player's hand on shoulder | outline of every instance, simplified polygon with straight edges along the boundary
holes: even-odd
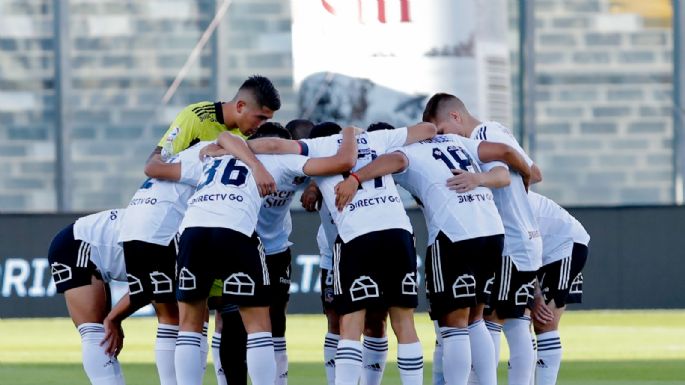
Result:
[[[104,327],[105,331],[105,335],[103,339],[100,344],[100,346],[104,346],[105,351],[108,355],[113,357],[117,357],[123,348],[123,344],[124,334],[123,329],[120,322],[114,321],[110,318],[106,318],[103,322]]]
[[[300,200],[304,209],[309,212],[314,212],[318,210],[321,206],[322,202],[322,196],[318,188],[315,183],[310,183],[304,190],[300,198]]]
[[[335,186],[336,202],[335,201],[338,211],[342,211],[353,199],[358,189],[359,184],[356,178],[350,176],[340,182]]]
[[[470,191],[481,185],[480,176],[478,173],[474,173],[459,169],[452,169],[453,176],[447,179],[446,183],[449,189],[462,193]]]
[[[255,181],[261,197],[271,194],[276,191],[276,185],[275,181],[270,173],[266,169],[263,165],[260,164],[252,170]]]
[[[207,157],[216,157],[226,155],[228,154],[224,148],[215,143],[211,143],[204,147],[200,150],[200,159],[203,160]]]

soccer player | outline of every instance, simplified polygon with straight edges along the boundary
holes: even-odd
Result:
[[[525,174],[531,172],[525,161],[512,147],[501,144],[475,141],[454,135],[439,135],[431,139],[400,148],[395,152],[383,155],[356,172],[356,177],[349,177],[336,187],[338,209],[343,209],[353,198],[360,183],[388,173],[396,173],[393,178],[421,202],[429,233],[429,243],[426,260],[426,279],[431,318],[438,323],[437,336],[444,353],[436,356],[437,365],[443,364],[447,384],[466,384],[473,363],[482,385],[496,384],[496,372],[492,342],[482,319],[483,308],[488,299],[486,285],[493,280],[494,268],[502,254],[504,231],[490,188],[499,188],[508,185],[510,180],[506,166],[499,162],[483,164],[497,160],[504,160]],[[455,193],[448,188],[446,180],[455,171],[473,174],[476,182]],[[481,173],[481,167],[491,168],[489,172]]]
[[[504,249],[491,291],[495,296],[488,310],[492,312],[485,318],[493,339],[496,361],[499,357],[500,332],[502,328],[510,348],[509,375],[509,385],[529,385],[534,359],[534,353],[530,335],[530,307],[532,303],[537,270],[541,265],[542,243],[538,227],[527,197],[526,182],[518,172],[510,170],[511,183],[506,187],[493,189],[493,196],[505,229]],[[441,132],[452,133],[471,138],[507,144],[518,151],[526,160],[531,169],[531,182],[542,180],[539,170],[521,148],[509,130],[497,122],[482,122],[471,115],[462,101],[454,95],[439,93],[430,98],[424,111],[423,120],[435,123]],[[451,178],[447,183],[455,189],[460,188],[471,175],[462,173]]]
[[[271,279],[268,273],[263,247],[255,233],[258,212],[262,202],[253,175],[253,169],[264,166],[253,156],[240,161],[225,152],[208,153],[216,158],[207,159],[202,181],[189,201],[189,207],[181,225],[182,232],[177,269],[180,328],[175,355],[177,382],[186,385],[199,385],[202,380],[202,365],[200,357],[201,334],[207,298],[214,279],[221,279],[224,303],[237,304],[247,332],[247,365],[252,385],[273,385],[276,379],[276,368],[269,313]],[[345,133],[340,150],[333,156],[321,159],[298,156],[264,156],[259,159],[278,180],[290,180],[307,175],[336,174],[349,170],[356,161],[356,147],[353,130],[349,129]],[[222,134],[217,141],[225,148],[231,147],[225,145],[228,134]]]
[[[581,272],[587,260],[590,237],[580,222],[552,200],[529,190],[528,197],[539,226],[543,241],[543,267],[538,271],[539,289],[536,294],[533,316],[534,327],[537,340],[537,361],[535,379],[536,385],[555,385],[562,357],[562,348],[558,329],[559,321],[568,303],[581,303],[583,278]],[[553,317],[552,321],[544,321],[540,315],[543,311],[552,313]]]
[[[363,332],[366,310],[381,307],[388,307],[392,327],[398,339],[398,365],[403,385],[421,384],[423,380],[423,354],[413,322],[413,312],[418,303],[416,279],[416,254],[413,242],[411,226],[392,178],[388,176],[364,183],[355,200],[342,213],[335,209],[335,185],[344,178],[340,175],[316,179],[326,204],[338,228],[339,238],[334,247],[334,282],[336,310],[341,316],[340,325],[341,336],[335,358],[336,366],[335,376],[336,385],[356,385],[362,373],[362,344],[359,340]],[[421,123],[411,127],[360,134],[357,139],[358,147],[358,158],[355,170],[367,164],[390,148],[401,146],[433,137],[436,132],[435,125],[428,123]],[[297,142],[272,139],[251,140],[250,146],[255,152],[284,153],[307,153],[313,156],[323,156],[333,154],[340,145],[340,135],[330,135]],[[320,130],[319,135],[326,135],[325,130]],[[332,126],[329,134],[336,134]]]
[[[123,252],[118,240],[124,209],[115,209],[101,212],[80,218],[74,223],[61,230],[52,241],[48,253],[52,276],[58,293],[64,293],[68,311],[81,336],[83,367],[92,385],[124,385],[125,381],[117,357],[123,345],[123,331],[118,333],[119,338],[115,343],[115,347],[109,355],[102,343],[105,335],[104,320],[110,308],[110,292],[108,283],[112,280],[126,282],[126,275]]]

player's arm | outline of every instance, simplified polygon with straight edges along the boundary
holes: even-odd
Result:
[[[346,179],[336,185],[335,189],[336,197],[336,206],[339,211],[342,211],[346,205],[350,203],[354,197],[360,184],[364,182],[375,178],[405,170],[408,166],[409,162],[408,158],[402,152],[393,152],[387,154],[381,155],[370,163],[355,172],[350,174]]]
[[[530,166],[531,170],[531,173],[530,184],[535,184],[541,182],[543,178],[542,177],[541,169],[534,163]]]
[[[179,113],[148,158],[144,170],[145,174],[149,177],[152,178],[176,181],[180,178],[180,173],[173,179],[173,172],[171,175],[160,166],[167,164],[163,161],[167,157],[176,154],[189,147],[191,142],[195,136],[196,129],[199,122],[197,116],[186,111],[187,107]]]
[[[354,127],[347,127],[342,130],[342,141],[335,155],[329,157],[309,158],[302,169],[306,175],[313,176],[334,175],[349,171],[355,166],[357,158],[357,147]]]
[[[509,185],[511,181],[509,172],[505,167],[497,166],[486,172],[471,172],[460,169],[452,169],[453,176],[447,180],[447,185],[449,189],[462,193],[470,191],[481,186],[491,188],[501,188]]]
[[[279,138],[259,138],[248,141],[249,148],[256,154],[302,154],[302,149],[300,143],[297,141]]]
[[[316,211],[320,209],[323,201],[322,195],[315,181],[311,179],[309,185],[305,187],[300,199],[302,206],[306,211],[311,212]]]
[[[181,177],[181,163],[166,163],[161,160],[161,155],[156,159],[149,159],[145,167],[145,173],[148,177],[153,178],[164,180],[175,181],[179,181]]]
[[[407,127],[407,137],[404,145],[408,145],[423,140],[429,139],[433,137],[437,134],[437,128],[433,123],[423,122],[417,124],[413,126]]]
[[[104,346],[106,354],[116,357],[121,352],[123,345],[124,333],[121,325],[124,320],[136,311],[144,306],[145,304],[134,305],[131,301],[129,293],[126,293],[117,303],[112,309],[104,320],[103,323],[105,330],[105,336],[99,345]]]
[[[276,183],[271,175],[255,155],[250,149],[245,141],[241,138],[228,132],[224,132],[217,138],[217,143],[222,149],[216,149],[210,145],[208,151],[204,150],[208,148],[201,150],[201,155],[217,156],[226,155],[232,155],[247,165],[251,170],[261,196],[264,196],[276,191]]]
[[[482,162],[502,161],[506,163],[521,175],[524,181],[526,188],[529,185],[531,177],[531,168],[526,160],[517,150],[510,146],[502,143],[498,143],[483,141],[478,147],[478,156]]]

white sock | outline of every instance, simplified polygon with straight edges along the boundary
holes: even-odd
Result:
[[[443,371],[446,384],[451,385],[464,385],[467,383],[469,374],[471,369],[471,356],[469,334],[467,328],[444,327],[440,327],[443,349]]]
[[[177,383],[184,385],[201,385],[204,372],[202,362],[201,341],[202,337],[201,333],[186,331],[179,331],[176,342],[175,357],[175,367]]]
[[[176,378],[174,360],[175,362],[175,350],[177,337],[179,328],[177,325],[163,324],[158,324],[155,348],[155,357],[156,365],[161,385],[177,385]]]
[[[250,378],[253,385],[274,385],[276,378],[276,366],[273,341],[271,332],[252,333],[247,335],[247,365]]]
[[[335,358],[335,385],[357,385],[361,376],[362,366],[362,343],[358,341],[341,339],[339,340]]]
[[[327,333],[325,337],[324,348],[324,363],[326,372],[327,380],[327,385],[335,385],[335,357],[338,343],[340,336],[336,334],[331,333]]]
[[[533,348],[533,364],[531,368],[531,378],[529,384],[530,385],[535,385],[535,375],[536,371],[537,355],[537,343],[535,335],[533,330],[531,330],[531,341]]]
[[[493,343],[494,351],[495,365],[495,369],[498,366],[500,358],[501,334],[503,326],[495,322],[487,321],[486,319],[485,324],[490,334]]]
[[[436,339],[435,348],[433,354],[432,382],[433,385],[445,385],[445,382],[443,370],[443,348],[441,343]]]
[[[529,385],[534,357],[530,334],[530,318],[525,316],[520,318],[506,319],[503,330],[509,346],[510,353],[509,368],[508,373],[509,385]]]
[[[423,352],[420,342],[414,342],[416,343],[404,344],[398,344],[397,364],[399,369],[401,381],[403,385],[423,385]]]
[[[206,322],[204,322],[203,326],[201,344],[202,359],[203,377],[207,366],[207,360],[209,351],[208,334],[208,328],[209,324]]]
[[[91,383],[95,385],[117,385],[123,383],[123,375],[119,363],[115,357],[111,357],[106,354],[103,346],[99,346],[105,334],[103,325],[98,323],[84,323],[76,327],[81,335],[82,345],[82,357],[84,369]]]
[[[215,332],[212,339],[211,349],[217,383],[219,385],[227,385],[227,381],[223,371],[223,367],[221,363],[220,354],[221,332]]]
[[[273,339],[275,356],[276,366],[276,385],[287,385],[288,379],[288,358],[287,353],[286,342],[285,337],[274,337]]]
[[[561,362],[562,356],[562,347],[558,331],[552,331],[537,335],[538,356],[536,372],[536,381],[537,385],[552,385],[556,384],[557,377]]]
[[[475,374],[480,385],[497,385],[497,372],[495,354],[492,338],[483,320],[480,320],[468,326],[473,371]]]
[[[386,364],[388,352],[388,338],[384,337],[376,338],[377,337],[364,336],[363,339],[362,362],[362,373],[360,385],[380,385],[382,380],[384,371]]]

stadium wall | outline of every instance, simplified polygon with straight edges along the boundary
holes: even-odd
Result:
[[[653,207],[578,208],[570,210],[584,225],[591,235],[590,255],[585,271],[585,293],[584,304],[574,308],[599,309],[685,308],[685,300],[681,293],[685,291],[685,280],[681,278],[685,269],[685,241],[681,226],[685,218],[685,207],[665,206]],[[0,318],[25,317],[51,317],[67,315],[63,297],[55,293],[46,256],[51,239],[59,230],[81,215],[75,214],[48,214],[44,215],[16,214],[0,215]],[[316,313],[320,312],[318,254],[314,236],[318,226],[318,215],[293,210],[293,259],[290,313]],[[419,261],[423,260],[427,235],[421,212],[415,209],[408,211],[416,232]],[[126,287],[120,284],[115,292],[120,294]]]

